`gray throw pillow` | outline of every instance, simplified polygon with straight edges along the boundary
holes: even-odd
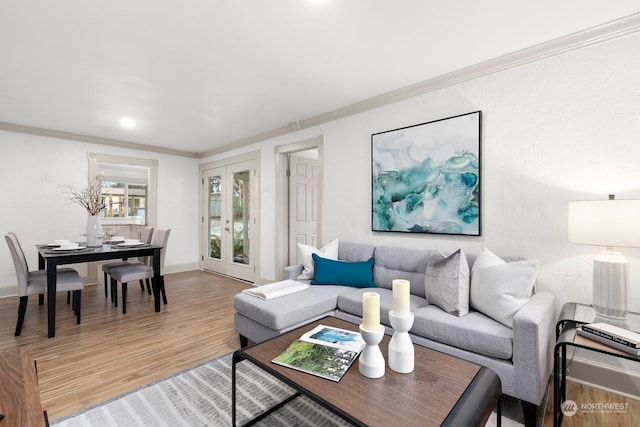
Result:
[[[428,302],[439,307],[448,313],[459,317],[464,316],[469,313],[469,289],[470,279],[469,268],[464,252],[460,249],[447,257],[439,252],[432,256],[426,268],[425,281],[425,291]]]

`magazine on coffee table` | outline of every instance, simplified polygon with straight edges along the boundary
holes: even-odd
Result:
[[[271,362],[334,381],[338,382],[347,371],[364,347],[365,343],[358,332],[351,331],[327,326],[319,325],[311,331],[307,332],[293,342]]]

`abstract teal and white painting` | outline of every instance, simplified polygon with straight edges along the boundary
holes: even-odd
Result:
[[[371,138],[372,148],[372,231],[447,234],[481,236],[480,168],[481,110],[456,116],[398,129],[373,134]]]

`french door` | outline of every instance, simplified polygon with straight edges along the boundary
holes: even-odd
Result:
[[[219,167],[202,170],[203,193],[203,228],[206,235],[204,253],[202,259],[204,269],[209,270],[248,281],[253,282],[255,277],[254,242],[254,227],[256,219],[252,209],[252,200],[256,195],[253,190],[256,170],[253,161],[246,161]]]

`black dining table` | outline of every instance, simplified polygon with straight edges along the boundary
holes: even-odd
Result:
[[[154,275],[152,283],[155,311],[160,313],[160,284],[161,278],[160,263],[162,246],[147,245],[127,246],[116,244],[105,244],[98,247],[87,247],[71,250],[64,250],[46,245],[36,245],[39,253],[38,260],[40,270],[46,269],[47,273],[48,337],[55,337],[56,297],[57,266],[61,265],[120,259],[125,260],[130,258],[151,256]]]

